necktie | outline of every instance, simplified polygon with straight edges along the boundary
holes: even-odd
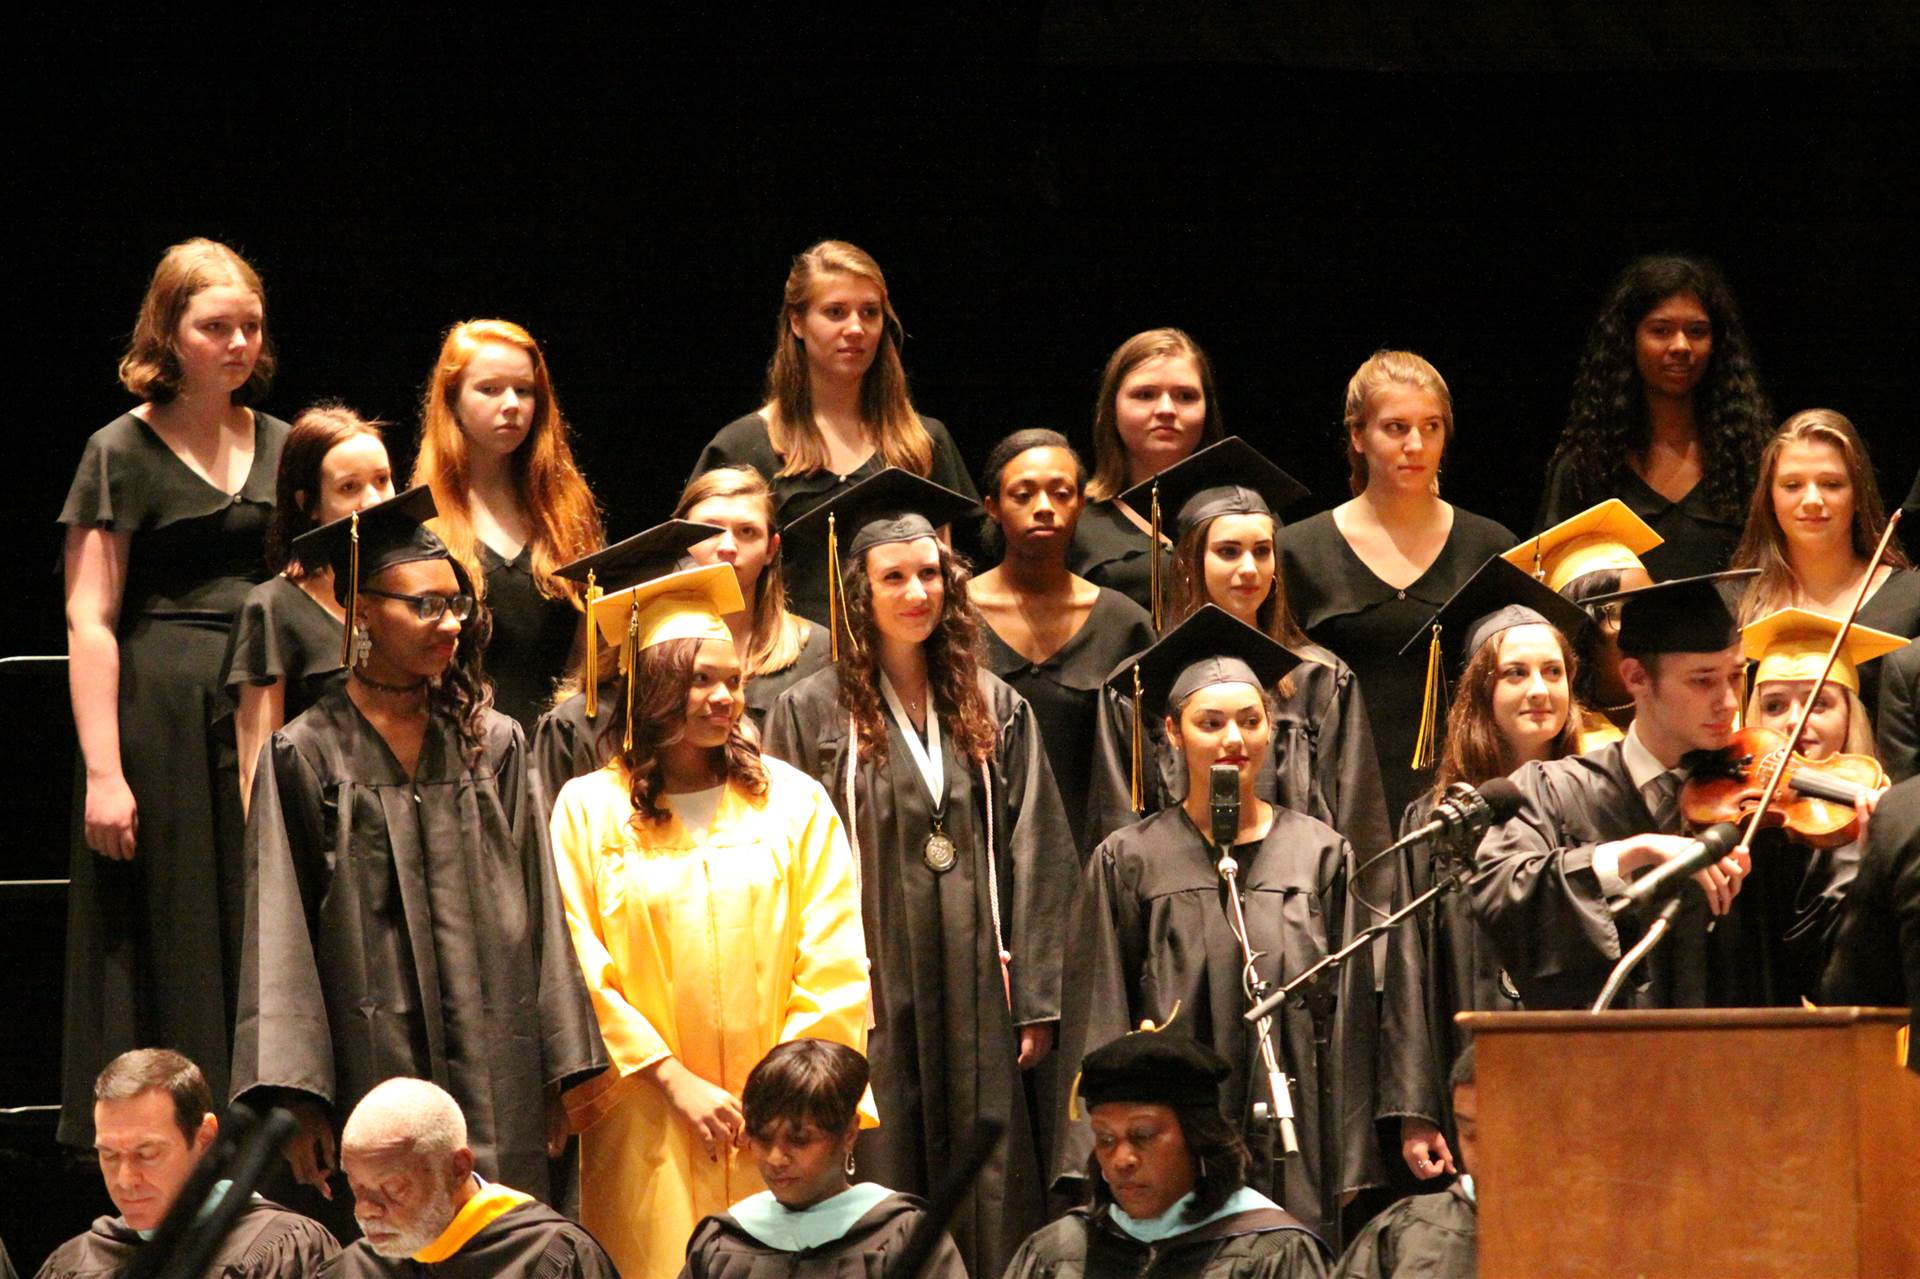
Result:
[[[1642,791],[1643,797],[1654,819],[1654,831],[1662,833],[1675,833],[1678,828],[1679,811],[1678,798],[1680,782],[1679,773],[1667,770],[1649,781]]]

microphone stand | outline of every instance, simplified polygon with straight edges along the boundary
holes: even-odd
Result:
[[[1677,891],[1663,906],[1638,943],[1623,955],[1611,972],[1601,992],[1589,1012],[1597,1014],[1608,1010],[1632,969],[1652,951],[1667,934],[1682,905],[1682,895]]]
[[[1279,1063],[1272,1041],[1273,1019],[1270,1013],[1254,1021],[1254,1028],[1266,1077],[1270,1102],[1256,1103],[1253,1114],[1256,1121],[1277,1124],[1281,1158],[1297,1157],[1299,1152],[1289,1081]],[[1215,846],[1218,855],[1217,870],[1226,883],[1229,922],[1240,948],[1243,960],[1242,986],[1249,1003],[1258,1003],[1269,985],[1258,976],[1256,969],[1257,952],[1253,950],[1237,883],[1238,865],[1229,844]]]

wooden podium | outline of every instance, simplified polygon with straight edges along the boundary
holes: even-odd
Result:
[[[1482,1279],[1655,1276],[1889,1279],[1920,1275],[1920,1077],[1898,1063],[1895,1045],[1906,1011],[1832,1008],[1617,1012],[1466,1013],[1460,1019],[1475,1034],[1478,1126],[1475,1180],[1479,1204],[1479,1273]]]

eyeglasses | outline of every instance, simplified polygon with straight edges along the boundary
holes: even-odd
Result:
[[[436,622],[449,611],[457,621],[464,622],[472,615],[475,604],[474,596],[464,593],[451,596],[432,594],[415,595],[390,592],[361,587],[360,594],[408,602],[412,604],[416,616],[423,622]]]
[[[1586,606],[1596,625],[1611,630],[1618,630],[1623,616],[1624,601],[1613,601],[1602,604]]]

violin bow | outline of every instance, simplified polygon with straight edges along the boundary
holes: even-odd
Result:
[[[1750,816],[1735,852],[1750,854],[1750,844],[1780,786],[1823,687],[1847,639],[1858,613],[1863,606],[1873,582],[1902,517],[1902,512],[1897,509],[1891,513],[1879,544],[1857,591],[1848,613],[1835,633],[1820,673],[1802,706],[1758,804]]]

